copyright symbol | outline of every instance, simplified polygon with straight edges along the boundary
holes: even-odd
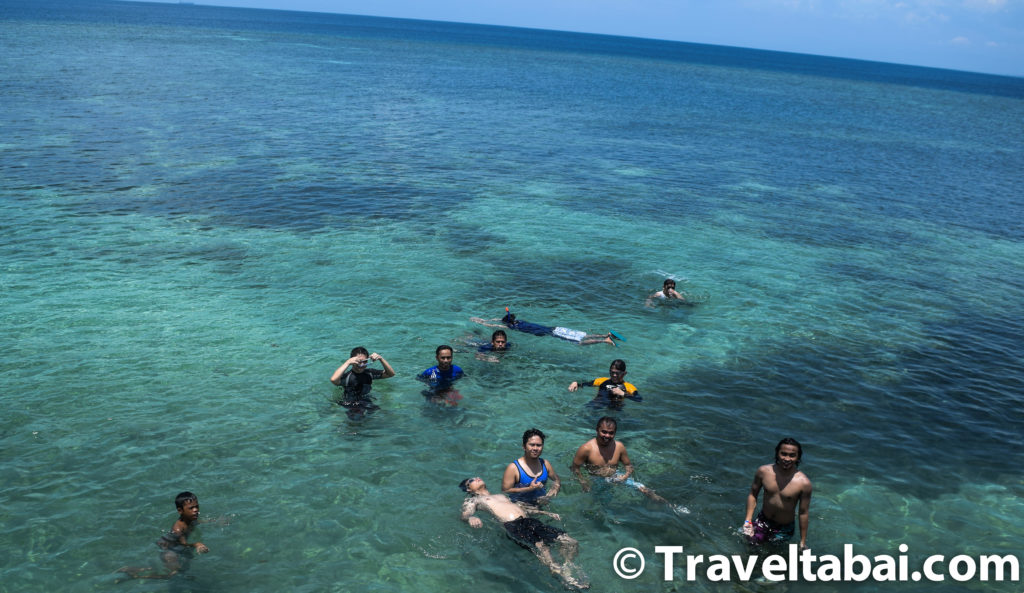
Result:
[[[643,573],[645,566],[645,558],[638,549],[626,547],[619,550],[613,558],[613,569],[620,578],[627,579],[634,579],[638,577]],[[634,568],[629,565],[629,561],[635,558],[639,560],[639,568]]]

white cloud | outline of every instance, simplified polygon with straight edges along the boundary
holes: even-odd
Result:
[[[951,42],[954,45],[963,46],[970,45],[970,41],[967,37],[959,36],[952,39]]]

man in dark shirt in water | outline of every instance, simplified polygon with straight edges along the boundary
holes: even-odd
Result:
[[[395,372],[391,366],[382,356],[375,352],[371,354],[365,347],[355,347],[350,353],[350,358],[343,363],[334,373],[330,379],[332,383],[344,389],[344,395],[339,404],[346,408],[349,418],[354,419],[360,418],[379,408],[370,397],[373,379],[385,379],[395,376]],[[383,369],[366,368],[370,361],[380,361]]]

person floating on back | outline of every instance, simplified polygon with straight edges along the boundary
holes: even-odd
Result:
[[[474,528],[482,528],[483,522],[474,515],[478,508],[488,511],[505,527],[508,536],[521,546],[532,551],[544,565],[568,587],[576,589],[584,589],[589,587],[583,575],[575,576],[572,573],[575,566],[572,562],[578,551],[578,542],[560,529],[546,524],[527,515],[546,515],[560,521],[559,515],[541,510],[534,506],[521,506],[513,502],[505,494],[491,494],[480,477],[464,479],[459,485],[460,489],[469,494],[462,504],[461,519]],[[554,560],[549,544],[559,543],[563,563],[559,564]]]
[[[124,567],[116,571],[125,573],[135,579],[169,579],[187,568],[188,562],[195,554],[201,554],[209,552],[207,546],[200,542],[189,542],[188,539],[199,520],[200,511],[197,497],[189,491],[178,493],[175,503],[179,516],[169,532],[165,533],[156,543],[161,550],[160,556],[167,572],[163,574],[147,574],[155,569],[149,568]]]
[[[615,345],[615,340],[625,340],[615,332],[610,332],[603,334],[590,334],[581,330],[575,330],[563,327],[552,327],[524,321],[517,320],[515,315],[506,307],[506,313],[504,317],[487,320],[473,316],[469,320],[489,327],[502,327],[538,336],[553,336],[563,340],[582,345],[588,345],[600,343],[605,343]],[[492,323],[499,320],[500,324]]]

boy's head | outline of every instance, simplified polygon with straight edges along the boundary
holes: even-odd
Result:
[[[187,490],[178,494],[175,499],[175,506],[177,510],[181,511],[187,502],[198,502],[197,496]]]
[[[491,343],[494,350],[505,350],[507,347],[507,336],[504,331],[499,329],[492,333]]]
[[[664,281],[663,286],[663,290],[675,289],[676,287],[676,281],[670,278]]]
[[[189,524],[195,523],[199,518],[200,511],[197,497],[190,492],[185,491],[177,495],[175,502],[177,510],[179,514],[179,519]]]
[[[365,357],[369,357],[369,351],[365,347],[356,347],[352,349],[350,353],[350,357],[355,357],[353,356],[361,355]]]

